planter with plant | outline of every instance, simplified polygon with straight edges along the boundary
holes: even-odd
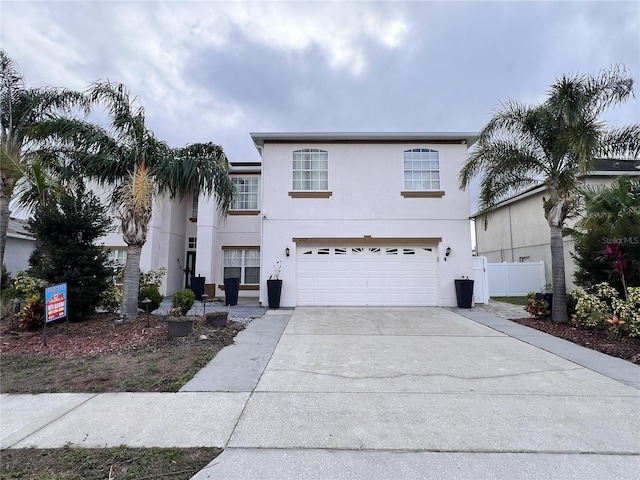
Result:
[[[274,274],[270,276],[267,282],[268,303],[268,307],[273,309],[277,309],[280,307],[280,303],[282,288],[282,280],[279,278],[281,270],[281,261],[277,261],[274,267]]]
[[[183,337],[189,336],[193,330],[194,318],[181,315],[178,307],[171,310],[171,314],[166,318],[168,330],[168,334],[170,338]]]
[[[195,302],[195,293],[190,289],[184,289],[174,293],[171,305],[172,309],[179,309],[181,315],[186,315],[192,307]]]

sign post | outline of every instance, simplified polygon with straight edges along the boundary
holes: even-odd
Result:
[[[67,307],[67,284],[65,283],[54,285],[44,288],[45,312],[44,336],[43,340],[45,347],[47,344],[47,324],[53,321],[66,317],[67,329],[69,328],[68,308]]]

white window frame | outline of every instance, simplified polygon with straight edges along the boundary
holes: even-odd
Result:
[[[292,165],[292,191],[329,191],[328,178],[328,151],[312,148],[294,150]]]
[[[120,267],[124,267],[126,263],[127,253],[127,248],[113,248],[108,250],[108,261],[111,262]]]
[[[256,176],[232,176],[231,179],[236,189],[236,195],[231,210],[258,210],[259,200],[259,178]]]
[[[439,156],[439,151],[426,148],[414,148],[403,151],[404,187],[405,191],[437,191],[441,190]]]
[[[240,268],[240,285],[259,285],[260,281],[260,252],[259,248],[243,249],[225,248],[223,251],[223,266],[222,270],[223,278],[227,278],[225,275],[225,268]],[[246,268],[256,268],[256,282],[246,283]]]

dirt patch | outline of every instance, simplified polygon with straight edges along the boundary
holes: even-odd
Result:
[[[112,314],[96,314],[86,321],[67,325],[63,323],[48,329],[47,347],[43,345],[43,332],[14,332],[11,324],[4,324],[0,332],[0,351],[2,355],[0,392],[5,393],[51,393],[62,392],[87,393],[110,392],[173,392],[178,390],[215,356],[220,349],[232,343],[236,334],[245,328],[243,324],[230,321],[225,328],[216,328],[208,325],[203,317],[195,317],[194,332],[188,337],[172,339],[168,337],[166,316],[141,316],[131,322],[117,323],[117,316]]]
[[[569,322],[565,323],[555,323],[549,320],[528,318],[511,319],[517,323],[535,329],[572,342],[577,344],[609,355],[621,358],[636,364],[640,364],[640,337],[622,337],[618,339],[609,338],[608,332],[601,330],[589,330],[577,328]]]

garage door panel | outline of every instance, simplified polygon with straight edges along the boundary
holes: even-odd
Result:
[[[366,247],[306,247],[298,257],[297,269],[298,305],[410,305],[433,306],[437,304],[437,266],[435,248],[413,247]]]

